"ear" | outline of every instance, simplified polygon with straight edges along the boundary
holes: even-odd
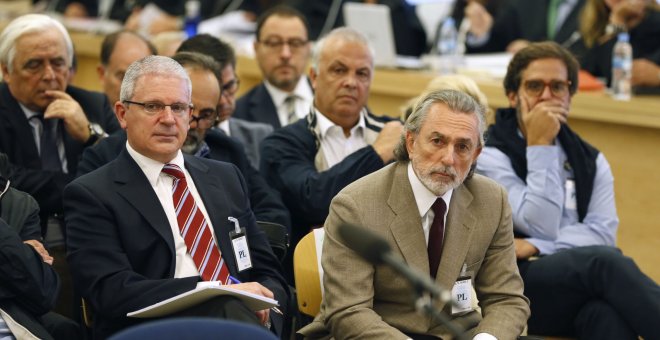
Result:
[[[119,101],[117,101],[114,108],[116,117],[119,122],[122,129],[126,130],[127,126],[125,118],[126,113],[127,110],[123,103]]]
[[[9,84],[10,81],[9,76],[9,72],[6,64],[1,64],[2,78],[3,79],[2,81],[8,84]]]
[[[316,91],[316,82],[318,74],[317,73],[314,68],[315,67],[311,67],[309,72],[309,76],[312,86],[313,90]]]
[[[408,131],[406,131],[405,139],[406,149],[409,155],[409,156],[413,154],[413,152],[412,152],[415,141],[415,137],[412,132]]]
[[[507,98],[509,102],[510,107],[513,108],[517,107],[518,105],[518,99],[517,92],[510,92],[507,94]]]
[[[105,75],[105,67],[103,65],[99,64],[97,67],[97,73],[101,81],[104,81]]]

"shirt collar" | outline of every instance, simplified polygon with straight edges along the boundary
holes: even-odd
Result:
[[[35,111],[29,109],[25,106],[23,104],[19,103],[19,105],[23,111],[23,112],[28,120],[28,121],[33,117],[43,115],[39,112]]]
[[[301,76],[293,92],[289,93],[281,90],[270,83],[266,80],[264,80],[264,84],[274,103],[276,107],[281,107],[288,96],[293,95],[306,101],[311,102],[313,98],[313,94],[309,84],[306,76]]]
[[[319,131],[319,138],[322,139],[327,133],[329,129],[335,126],[340,127],[333,122],[320,112],[318,109],[314,108],[316,113],[317,120],[317,124]],[[366,113],[366,109],[363,108],[359,115],[359,119],[356,125],[352,127],[350,131],[352,136],[359,130],[364,130],[366,127],[365,117]]]
[[[145,156],[141,154],[131,147],[127,140],[126,145],[127,150],[130,155],[136,162],[143,172],[152,186],[157,186],[157,181],[162,171],[162,169],[165,164],[159,161],[154,160]],[[170,164],[174,164],[178,166],[183,171],[185,171],[184,160],[182,152],[179,150],[175,158],[168,162]]]
[[[407,170],[409,182],[410,182],[417,206],[421,217],[425,216],[438,197],[427,188],[418,178],[412,167],[412,162],[408,162]],[[441,196],[445,202],[448,208],[453,194],[453,189],[449,189],[445,194]]]

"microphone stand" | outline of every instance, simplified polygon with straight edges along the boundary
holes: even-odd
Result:
[[[451,303],[451,292],[445,289],[441,289],[430,278],[421,275],[409,267],[390,252],[388,252],[382,255],[382,261],[390,266],[404,276],[411,284],[415,293],[414,306],[419,313],[430,317],[445,326],[455,339],[461,340],[467,338],[463,329],[452,322],[447,315],[436,309],[433,304],[434,298],[438,298],[443,302],[447,302]]]

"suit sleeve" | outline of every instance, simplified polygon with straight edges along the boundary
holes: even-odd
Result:
[[[290,229],[291,222],[288,210],[284,205],[278,192],[271,188],[266,181],[257,170],[248,163],[246,163],[244,174],[247,185],[251,206],[257,220],[261,221],[278,223]]]
[[[4,220],[0,219],[0,278],[0,300],[10,299],[21,305],[35,315],[41,315],[49,311],[54,305],[59,291],[59,279],[53,268],[42,260],[41,256],[29,245],[25,244],[19,236]],[[26,222],[33,224],[34,217]],[[38,227],[38,216],[32,216],[37,218]]]
[[[347,156],[344,160],[327,170],[320,172],[315,168],[314,160],[316,149],[312,138],[308,141],[301,138],[299,131],[285,128],[279,130],[272,134],[263,141],[261,154],[262,159],[260,169],[269,183],[282,193],[283,198],[291,210],[292,204],[306,219],[307,225],[323,224],[333,197],[347,185],[362,177],[383,167],[384,163],[375,151],[372,146],[367,146]],[[301,125],[294,125],[295,129]]]
[[[79,181],[74,181],[64,189],[64,204],[67,232],[67,259],[72,269],[73,277],[84,298],[88,300],[97,312],[113,318],[125,317],[126,313],[139,309],[195,288],[199,277],[173,278],[149,278],[134,271],[122,244],[117,225],[117,219],[112,207],[106,205],[100,200],[104,195],[95,192]]]
[[[375,268],[341,242],[338,233],[339,226],[345,223],[355,225],[364,225],[356,209],[357,203],[351,197],[340,193],[333,201],[328,218],[324,226],[326,232],[323,244],[322,259],[324,291],[324,309],[326,327],[335,339],[405,339],[409,337],[388,324],[373,310],[374,284]]]

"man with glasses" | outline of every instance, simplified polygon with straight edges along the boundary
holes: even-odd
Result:
[[[232,284],[232,288],[258,295],[277,299],[285,310],[288,296],[284,280],[278,272],[279,264],[271,250],[265,235],[258,228],[248,200],[248,190],[237,168],[233,165],[183,154],[181,148],[185,141],[193,110],[190,78],[182,66],[170,58],[159,56],[149,56],[134,63],[129,67],[122,83],[120,101],[115,104],[116,116],[128,137],[120,155],[107,165],[76,179],[65,189],[64,198],[68,236],[68,256],[74,279],[81,294],[97,312],[94,321],[94,338],[105,338],[118,331],[139,323],[145,319],[127,318],[126,314],[196,288],[202,282],[230,283],[230,275],[242,283]],[[217,317],[255,324],[269,325],[269,309],[254,312],[238,299],[229,297],[218,297],[169,315],[165,317]],[[233,247],[243,247],[249,254],[249,260],[237,260],[243,254]],[[215,97],[219,95],[217,81],[213,78],[207,86],[211,87],[215,81]],[[244,230],[238,235],[233,234],[236,224]],[[230,240],[243,234],[247,242]]]
[[[264,78],[263,82],[252,89],[237,101],[235,116],[249,121],[267,123],[276,129],[294,122],[303,117],[309,112],[313,99],[313,93],[308,78],[304,76],[310,54],[311,44],[308,39],[307,22],[304,16],[295,9],[284,6],[277,6],[263,14],[257,21],[256,39],[254,43],[255,57]]]
[[[579,65],[569,51],[552,42],[534,43],[518,52],[510,62],[504,81],[504,86],[511,108],[499,109],[496,114],[496,123],[488,129],[488,140],[477,164],[477,171],[497,181],[507,189],[512,210],[516,238],[514,243],[520,272],[525,284],[525,294],[531,301],[531,317],[528,324],[530,334],[602,339],[619,339],[654,338],[660,331],[656,318],[660,313],[660,287],[641,272],[632,259],[624,256],[615,247],[618,218],[616,212],[612,172],[603,154],[578,136],[568,125],[571,100],[577,89]]]
[[[218,129],[242,143],[245,149],[245,152],[253,167],[258,168],[260,159],[259,145],[264,138],[274,130],[270,125],[263,123],[249,121],[232,117],[236,107],[236,96],[240,83],[235,71],[236,65],[236,58],[233,48],[225,42],[217,38],[207,34],[201,34],[184,41],[176,52],[198,52],[212,57],[219,63],[221,68],[222,86],[222,93],[218,109]]]

